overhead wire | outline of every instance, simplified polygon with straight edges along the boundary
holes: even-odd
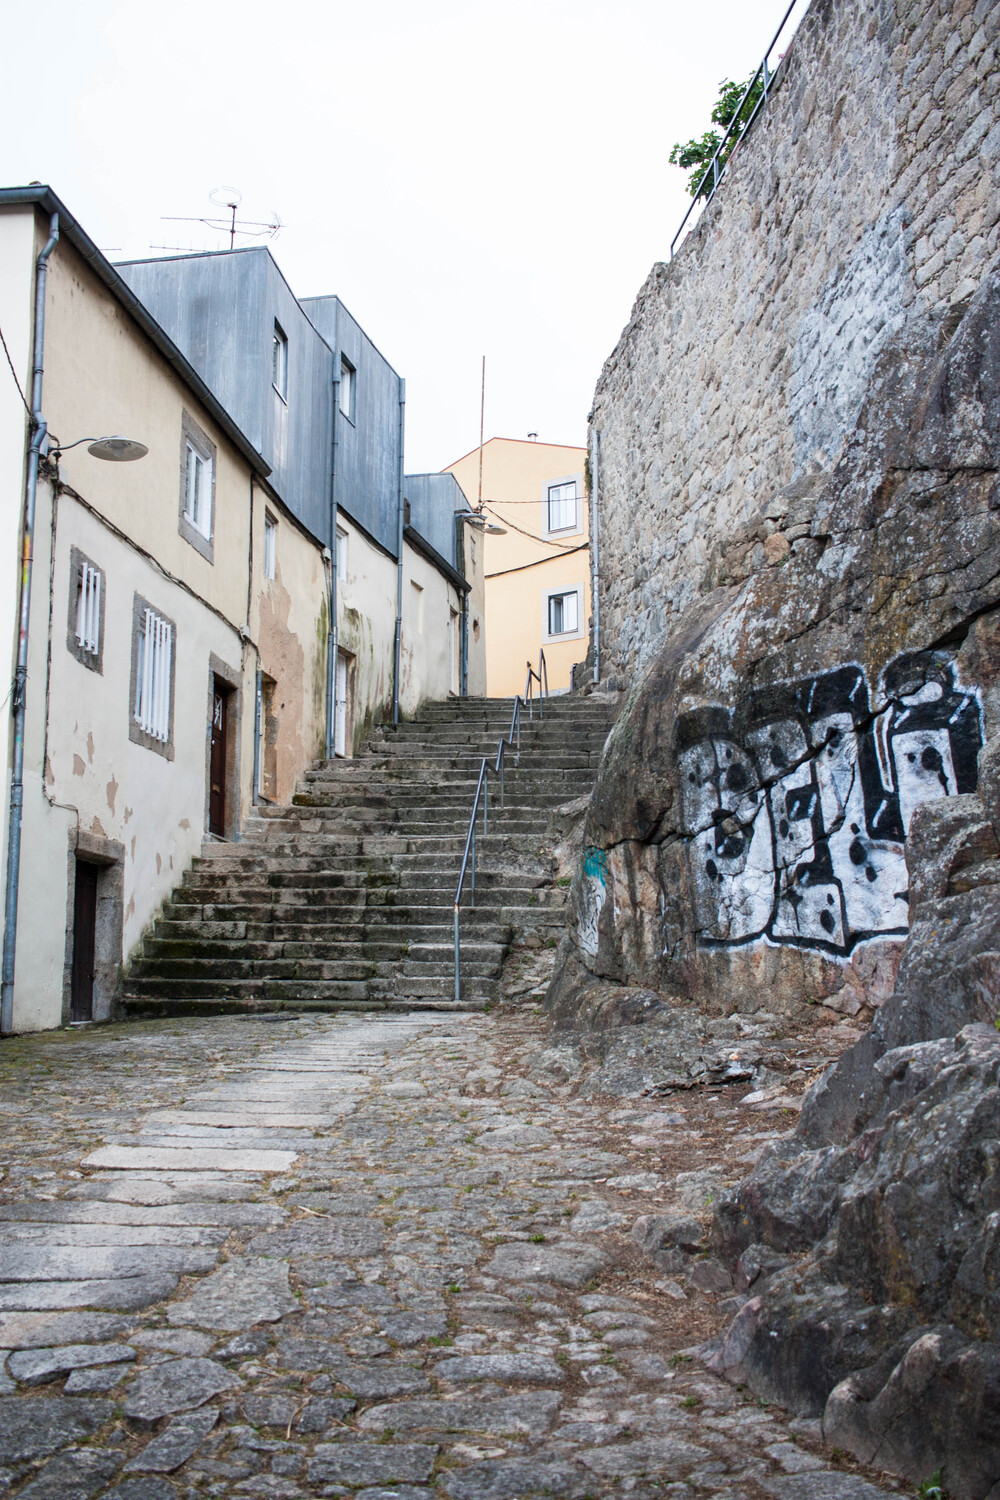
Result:
[[[2,329],[0,327],[0,343],[2,343],[5,355],[13,378],[21,399],[29,418],[33,418],[33,414],[30,406],[25,396],[16,372]]]

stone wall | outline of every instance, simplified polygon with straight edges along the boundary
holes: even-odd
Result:
[[[926,802],[976,791],[980,745],[1000,730],[1000,100],[996,51],[1000,9],[985,1],[815,0],[780,71],[773,96],[673,264],[654,268],[598,387],[593,420],[599,440],[603,678],[628,691],[595,784],[572,902],[577,917],[551,1002],[558,1015],[572,1014],[593,982],[643,986],[726,1010],[790,1009],[809,1001],[853,1014],[890,996],[909,922],[905,845],[914,809]]]
[[[738,563],[744,577],[765,564],[768,536],[780,530],[794,552],[803,533],[783,491],[799,477],[832,468],[856,419],[879,352],[908,319],[961,312],[997,254],[1000,231],[1000,90],[997,85],[1000,10],[992,0],[814,0],[781,69],[771,100],[731,163],[721,187],[672,263],[655,265],[597,388],[592,423],[600,438],[602,675],[624,685],[643,666],[686,608],[720,580],[723,554],[752,522],[757,528]]]

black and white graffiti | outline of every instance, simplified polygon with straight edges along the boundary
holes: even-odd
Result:
[[[861,940],[907,932],[907,875],[903,847],[914,808],[929,800],[975,790],[982,734],[979,694],[958,685],[953,662],[941,652],[922,652],[899,657],[883,672],[873,710],[864,670],[854,665],[752,694],[742,715],[715,706],[692,711],[678,720],[677,742],[686,830],[690,837],[699,941],[708,946],[743,944],[760,939],[847,955]]]

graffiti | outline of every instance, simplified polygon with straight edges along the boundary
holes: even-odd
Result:
[[[578,925],[578,938],[582,951],[592,957],[596,956],[598,949],[598,924],[607,896],[607,856],[605,851],[590,845],[584,851],[583,878]]]
[[[975,790],[982,734],[978,692],[964,690],[956,681],[953,664],[942,653],[926,652],[897,657],[880,678],[877,711],[872,711],[864,670],[854,665],[752,694],[742,715],[715,706],[691,711],[678,720],[677,742],[686,830],[690,843],[698,939],[705,946],[738,945],[763,938],[847,955],[860,940],[907,932],[907,876],[903,846],[914,809],[925,801]]]

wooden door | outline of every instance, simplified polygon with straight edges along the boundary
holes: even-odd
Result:
[[[209,832],[220,837],[225,837],[226,783],[227,697],[216,681],[213,691],[213,704],[211,734],[210,771]]]
[[[75,870],[73,949],[71,975],[71,1021],[92,1021],[96,942],[97,889],[99,870],[97,866],[77,860]]]

